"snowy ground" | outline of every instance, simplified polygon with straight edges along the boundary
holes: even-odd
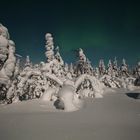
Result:
[[[118,90],[117,92],[105,94],[104,98],[98,99],[86,99],[85,103],[84,108],[80,110],[75,112],[65,113],[66,112],[56,110],[52,105],[52,102],[47,103],[42,101],[36,100],[29,101],[23,102],[17,104],[5,105],[0,105],[0,139],[3,140],[133,140],[140,140],[140,99],[131,98],[127,96],[123,90]],[[139,91],[134,91],[140,93],[140,89]]]

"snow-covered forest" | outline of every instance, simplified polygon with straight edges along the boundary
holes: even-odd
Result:
[[[54,105],[59,109],[63,109],[67,111],[78,110],[82,105],[82,99],[87,97],[92,98],[102,98],[104,94],[104,88],[122,88],[132,90],[139,86],[140,86],[140,62],[133,68],[129,68],[126,60],[124,59],[122,60],[122,64],[118,65],[116,58],[108,61],[108,65],[106,66],[103,59],[99,60],[99,66],[94,66],[85,54],[82,48],[77,51],[78,57],[75,63],[67,64],[63,59],[60,54],[61,50],[55,45],[52,34],[46,32],[45,39],[45,47],[46,51],[44,55],[46,56],[46,60],[37,64],[33,64],[29,56],[27,56],[25,64],[21,67],[20,61],[20,57],[17,57],[16,52],[16,47],[14,41],[10,40],[10,36],[7,28],[0,23],[0,104],[9,104],[19,102],[26,100],[39,99],[39,100],[50,101],[54,102]]]

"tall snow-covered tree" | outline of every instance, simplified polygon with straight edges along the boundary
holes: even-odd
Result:
[[[20,72],[20,59],[17,59],[15,67],[14,76],[14,78],[16,78]]]
[[[136,79],[134,83],[136,86],[140,86],[140,62],[138,62],[134,72],[134,77],[135,75]]]
[[[64,75],[64,62],[61,56],[59,51],[59,47],[57,46],[58,47],[54,50],[56,51],[55,56],[53,67],[53,70],[56,75],[61,77],[62,76]]]
[[[113,63],[113,71],[115,76],[118,77],[119,75],[118,62],[116,57],[115,56]]]
[[[113,74],[113,65],[111,60],[109,60],[107,70],[108,75],[112,76]]]
[[[47,62],[49,62],[53,60],[54,58],[54,44],[52,35],[49,33],[48,32],[45,36],[46,42],[46,46],[45,44],[46,50],[45,54],[47,58]]]
[[[99,62],[99,67],[98,65],[99,70],[99,74],[102,75],[104,75],[106,70],[105,66],[104,61],[102,58]]]
[[[61,66],[64,66],[64,62],[61,56],[59,51],[59,47],[57,46],[55,50],[56,50],[55,56],[55,60],[56,58],[58,62]]]
[[[15,43],[11,40],[10,39],[9,32],[8,34],[8,29],[1,24],[0,25],[0,100],[5,100],[6,98],[7,91],[11,85],[13,78],[15,70],[16,61],[15,52]]]
[[[121,74],[121,76],[128,77],[129,77],[128,68],[128,64],[127,66],[126,61],[123,57],[122,63],[120,68]]]
[[[59,77],[61,77],[64,73],[64,68],[63,70],[64,64],[64,62],[59,52],[59,47],[57,47],[55,51],[54,46],[54,44],[52,35],[49,33],[48,32],[45,36],[46,42],[46,47],[45,45],[46,49],[46,53],[45,54],[47,58],[47,63],[44,64],[42,70],[45,72],[43,73],[49,72],[50,74],[54,74]]]
[[[69,70],[72,76],[74,76],[74,68],[73,63],[70,63]]]
[[[77,73],[77,76],[81,74],[87,73],[91,75],[93,74],[93,69],[90,62],[86,57],[82,49],[80,48],[78,53],[79,55],[79,59],[76,64],[75,70],[76,72],[74,73]]]
[[[25,67],[32,67],[32,64],[30,60],[30,56],[26,56]]]
[[[113,65],[113,69],[117,70],[118,68],[118,62],[116,56],[114,59]]]

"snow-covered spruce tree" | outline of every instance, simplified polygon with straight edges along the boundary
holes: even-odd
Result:
[[[65,74],[67,74],[69,70],[69,67],[67,63],[66,64],[65,62],[64,67]]]
[[[42,62],[41,63],[41,72],[44,73],[48,73],[52,74],[53,72],[52,67],[53,69],[53,62],[55,57],[54,54],[54,47],[53,38],[51,34],[49,33],[48,32],[45,36],[45,42],[46,40],[45,46],[46,50],[45,55],[47,59],[46,63]]]
[[[65,78],[73,79],[76,75],[74,73],[74,65],[72,63],[69,65],[66,63],[65,62],[64,68],[64,72]]]
[[[113,65],[111,60],[108,61],[107,74],[111,76],[113,75]]]
[[[87,74],[92,75],[93,73],[93,69],[90,62],[86,57],[82,49],[80,47],[79,50],[79,54],[78,52],[79,56],[79,59],[76,64],[75,68],[75,72],[78,77],[79,75],[87,73]]]
[[[113,63],[113,71],[116,77],[120,76],[119,75],[118,62],[116,57],[115,56]]]
[[[101,78],[99,77],[102,76],[99,71],[99,68],[97,67],[96,66],[94,74],[97,79]]]
[[[10,39],[9,32],[8,34],[8,29],[1,24],[0,25],[0,101],[5,100],[6,100],[7,90],[8,92],[9,87],[10,87],[13,80],[15,69],[16,62],[15,51],[15,43],[11,40]]]
[[[26,56],[25,67],[32,67],[32,64],[30,60],[30,56]]]
[[[122,63],[120,69],[120,75],[124,77],[129,77],[128,68],[128,64],[127,66],[126,61],[123,57]]]
[[[65,79],[68,78],[68,79],[72,79],[72,72],[70,72],[70,67],[66,62],[64,65],[64,73]]]
[[[60,65],[63,66],[64,66],[64,62],[61,56],[59,51],[59,47],[57,46],[55,50],[56,51],[55,55],[55,59],[57,59]]]
[[[106,86],[112,88],[119,88],[120,86],[119,82],[116,78],[111,76],[107,74],[103,75],[100,79],[100,81]]]
[[[135,86],[140,86],[140,62],[138,62],[136,67],[134,71],[134,75],[136,78],[135,83],[134,81]]]
[[[77,75],[84,74],[85,73],[85,69],[86,57],[82,49],[80,47],[79,49],[79,59],[76,65],[76,70],[75,68],[76,72]]]
[[[116,57],[115,56],[113,63],[113,69],[117,70],[118,68],[118,62]]]
[[[15,102],[21,100],[26,100],[35,98],[39,98],[44,90],[43,88],[44,84],[44,81],[42,76],[38,65],[32,66],[32,64],[28,55],[26,58],[26,61],[23,69],[14,80],[11,87],[9,88],[7,96],[8,102],[9,103]]]
[[[17,88],[19,73],[20,75],[20,59],[17,59],[17,60],[14,73],[13,79],[9,88],[7,92],[7,96],[6,99],[7,97],[7,102],[8,104],[12,103],[12,99],[15,97]]]
[[[94,70],[91,64],[91,63],[87,57],[87,61],[86,66],[87,66],[86,73],[90,75],[93,75]]]
[[[39,98],[44,91],[44,87],[45,83],[44,82],[44,78],[41,73],[40,70],[39,66],[37,65],[36,65],[32,67],[31,65],[27,65],[27,63],[25,63],[25,67],[18,77],[18,80],[17,89],[15,93],[18,98],[22,101],[22,100],[26,100],[30,99]]]
[[[46,47],[45,45],[46,49],[46,53],[45,53],[47,60],[48,63],[54,59],[54,47],[53,38],[51,34],[49,33],[48,32],[45,36],[46,42]]]
[[[98,67],[100,76],[104,75],[106,70],[105,66],[104,61],[102,58],[99,62],[99,66]]]
[[[109,60],[107,69],[106,74],[105,73],[102,77],[101,75],[100,81],[104,83],[105,86],[113,88],[120,88],[121,86],[119,80],[116,76],[116,71],[113,67],[113,64],[111,60]]]
[[[69,71],[72,77],[73,77],[77,76],[74,74],[74,66],[72,62],[69,67]]]
[[[48,32],[45,36],[46,42],[46,47],[45,45],[46,49],[46,53],[45,54],[47,58],[47,63],[45,63],[44,67],[42,69],[45,73],[48,72],[51,74],[54,74],[59,77],[60,75],[60,77],[64,74],[63,71],[64,63],[62,58],[59,52],[59,47],[55,48],[57,49],[55,51],[54,48],[54,44],[52,35],[49,33]],[[56,54],[55,52],[56,51]]]
[[[14,78],[17,78],[18,74],[19,76],[20,70],[20,59],[17,59],[15,67]]]
[[[64,62],[61,56],[59,51],[59,47],[57,46],[56,50],[55,48],[56,53],[55,54],[54,65],[53,70],[57,77],[58,76],[59,77],[64,76]]]
[[[29,57],[26,57],[26,59],[24,67],[22,71],[21,70],[19,74],[13,83],[11,87],[8,92],[7,97],[7,99],[10,101],[7,103],[12,103],[15,98],[17,99],[21,96],[23,95],[23,97],[25,92],[24,90],[25,88],[27,92],[28,88],[24,86],[27,85],[26,82],[28,78],[27,77],[28,73],[32,71],[32,69],[28,62],[29,61]]]

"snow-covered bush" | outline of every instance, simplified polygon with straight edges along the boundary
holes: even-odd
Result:
[[[81,96],[89,97],[102,98],[103,90],[104,86],[103,85],[96,77],[85,74],[84,74],[80,76],[76,79],[75,86],[76,90],[77,88],[77,92],[80,92],[78,93],[83,95]]]

